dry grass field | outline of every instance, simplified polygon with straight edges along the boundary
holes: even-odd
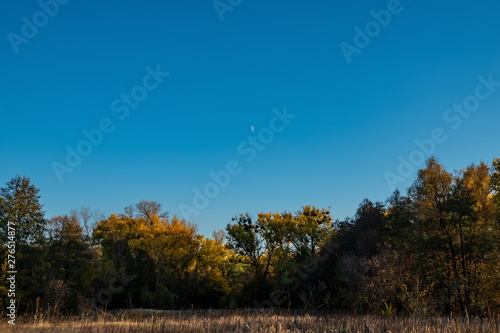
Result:
[[[28,333],[47,332],[129,333],[162,332],[188,333],[201,332],[311,332],[376,333],[380,332],[403,333],[420,332],[463,333],[500,333],[500,317],[492,319],[468,318],[446,318],[440,317],[418,318],[342,315],[338,314],[334,315],[291,314],[277,312],[249,310],[225,311],[214,310],[200,311],[170,311],[133,310],[108,314],[110,313],[78,318],[23,320],[18,321],[15,326],[10,325],[4,320],[0,327],[1,332],[24,332]]]

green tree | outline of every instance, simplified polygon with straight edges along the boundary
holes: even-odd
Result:
[[[16,277],[17,293],[17,298],[23,300],[19,304],[19,311],[32,309],[37,297],[43,301],[47,298],[46,277],[46,270],[47,266],[45,261],[46,249],[44,235],[46,222],[39,199],[39,189],[33,185],[28,177],[22,177],[18,175],[7,182],[5,187],[0,189],[0,236],[2,243],[6,243],[9,225],[15,227],[15,241],[16,245],[15,262],[18,273]]]
[[[276,250],[281,247],[285,239],[286,232],[282,215],[270,213],[268,214],[260,213],[256,222],[253,222],[248,213],[244,215],[242,214],[232,219],[236,223],[232,225],[229,223],[226,229],[229,248],[235,250],[246,259],[251,267],[253,267],[256,278],[265,280],[270,275],[272,259]]]
[[[7,227],[9,222],[13,223],[16,229],[16,238],[17,244],[30,244],[43,242],[45,226],[46,223],[40,202],[39,189],[32,185],[29,177],[22,177],[18,175],[9,181],[6,186],[0,189],[0,233],[3,242],[6,242],[7,232]]]
[[[50,221],[51,228],[47,258],[49,264],[48,277],[48,283],[50,294],[50,303],[56,305],[63,306],[66,312],[79,312],[82,308],[82,306],[89,305],[93,290],[92,285],[95,273],[94,265],[97,255],[94,249],[90,247],[89,243],[84,240],[84,232],[75,215],[69,216],[65,215],[53,217]]]
[[[382,251],[386,212],[382,203],[378,202],[374,203],[365,198],[359,206],[353,219],[340,224],[341,230],[341,234],[339,241],[342,247],[342,254],[337,263],[338,266],[340,287],[344,290],[342,297],[342,303],[352,310],[361,311],[378,310],[379,306],[387,300],[387,295],[382,296],[379,290],[377,275],[380,275],[380,269],[384,267],[387,263],[390,256],[385,253],[381,256],[377,257]],[[386,290],[388,286],[383,286]]]
[[[332,218],[329,210],[316,208],[315,206],[304,206],[301,211],[298,211],[293,217],[285,213],[283,215],[283,220],[289,222],[285,224],[288,229],[287,236],[287,241],[291,242],[296,252],[296,260],[300,263],[307,258],[314,256],[325,243],[331,239],[333,230]]]
[[[491,171],[491,181],[490,185],[492,192],[492,197],[493,201],[497,207],[497,208],[500,212],[500,158],[495,158],[493,162],[493,165]],[[500,216],[498,215],[497,214],[497,219],[499,219],[499,224],[500,222]]]
[[[96,291],[95,299],[98,305],[116,307],[123,307],[130,306],[131,302],[140,304],[141,294],[141,288],[147,288],[154,274],[153,260],[143,251],[133,251],[130,246],[129,242],[137,238],[137,231],[139,228],[140,221],[134,218],[124,215],[117,215],[113,214],[106,219],[102,220],[97,223],[92,236],[94,242],[97,244],[99,252],[99,258],[96,264],[97,270],[97,274],[94,284]]]

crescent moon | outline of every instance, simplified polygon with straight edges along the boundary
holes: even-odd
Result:
[[[251,131],[253,132],[255,130],[254,126],[251,126]]]

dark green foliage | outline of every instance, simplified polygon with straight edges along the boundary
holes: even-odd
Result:
[[[6,184],[6,187],[0,188],[0,234],[2,238],[2,242],[5,243],[7,238],[7,225],[9,222],[14,223],[16,230],[16,239],[18,244],[30,244],[43,242],[43,238],[45,229],[45,222],[44,213],[42,210],[42,205],[39,203],[40,195],[38,195],[39,190],[35,186],[30,183],[30,178],[17,176]]]
[[[48,275],[48,280],[49,286],[53,287],[51,303],[60,302],[65,311],[72,312],[78,312],[85,303],[85,299],[90,299],[93,293],[92,284],[95,274],[94,263],[97,258],[95,250],[91,248],[89,244],[83,240],[83,231],[75,216],[58,216],[51,219],[51,223],[53,226],[52,235],[49,239],[49,244],[47,256],[47,260],[49,264]]]
[[[259,213],[255,219],[247,213],[236,216],[225,230],[215,233],[213,238],[206,238],[196,232],[196,226],[162,212],[160,203],[148,200],[126,208],[125,213],[105,218],[85,208],[46,221],[39,200],[38,189],[25,177],[14,177],[0,192],[0,236],[5,244],[8,221],[17,224],[17,282],[20,312],[32,312],[37,306],[54,308],[64,313],[79,313],[100,308],[156,308],[160,309],[199,308],[271,307],[284,309],[335,310],[390,316],[403,313],[420,315],[460,313],[466,315],[484,316],[500,312],[500,159],[495,159],[491,167],[483,163],[450,174],[435,158],[430,158],[406,194],[396,191],[383,203],[364,199],[353,217],[333,222],[330,210],[307,206],[295,213]],[[3,285],[0,289],[0,302],[3,307],[7,302],[6,289]],[[2,245],[0,258],[5,268],[7,248]]]

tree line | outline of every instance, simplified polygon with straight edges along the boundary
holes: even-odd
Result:
[[[27,177],[15,176],[0,191],[0,261],[2,265],[0,293],[1,309],[4,313],[9,301],[6,277],[8,261],[8,222],[16,226],[17,309],[28,314],[42,308],[61,313],[81,313],[103,308],[156,308],[160,309],[261,307],[338,310],[360,313],[405,314],[457,314],[487,316],[500,311],[500,157],[490,163],[472,164],[462,170],[450,172],[433,157],[426,162],[426,168],[419,170],[414,183],[402,194],[398,189],[384,202],[363,201],[353,217],[334,221],[331,210],[307,206],[296,212],[260,213],[255,217],[246,212],[235,216],[224,230],[217,231],[210,237],[199,234],[196,225],[165,212],[161,204],[154,201],[143,201],[125,208],[122,213],[107,216],[87,208],[72,210],[70,214],[45,218],[38,188]]]

